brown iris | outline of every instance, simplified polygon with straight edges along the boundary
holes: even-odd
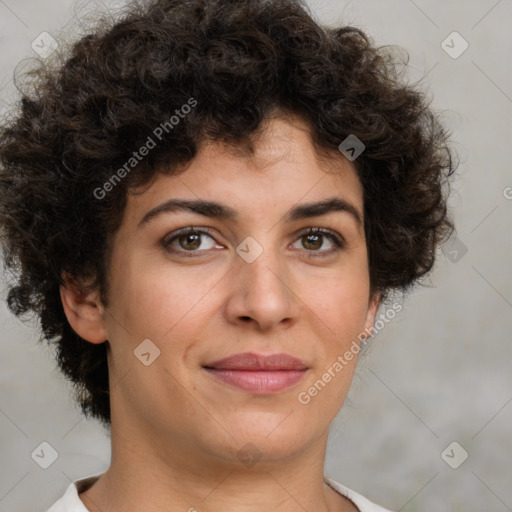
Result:
[[[192,230],[188,232],[180,235],[178,239],[180,246],[186,249],[196,249],[200,246],[201,240],[201,233]],[[190,245],[187,248],[186,245]],[[185,243],[181,242],[185,241]]]

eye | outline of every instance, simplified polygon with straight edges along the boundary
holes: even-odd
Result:
[[[203,229],[191,226],[169,234],[162,242],[165,248],[170,252],[190,256],[200,256],[203,252],[215,247],[224,248],[220,245],[217,245],[215,240],[209,233],[209,228]],[[345,245],[343,238],[338,234],[330,230],[322,228],[308,228],[300,234],[296,243],[300,241],[307,252],[313,257],[322,257],[330,255],[343,249]],[[320,250],[325,243],[325,239],[330,240],[331,248],[327,250]],[[204,236],[209,239],[211,243],[204,245]]]
[[[187,256],[192,256],[194,252],[201,252],[213,248],[215,245],[215,240],[208,234],[210,229],[200,229],[192,227],[188,227],[170,234],[174,236],[169,236],[164,239],[163,242],[164,247],[171,252],[184,254],[188,253]],[[209,238],[213,242],[204,247],[202,243],[205,236]]]
[[[310,254],[314,257],[330,255],[343,249],[345,245],[343,238],[336,233],[324,228],[308,228],[306,231],[301,233],[298,242],[299,240],[308,252],[319,253],[321,254]],[[324,244],[326,237],[330,242],[331,248],[327,250],[319,250]]]

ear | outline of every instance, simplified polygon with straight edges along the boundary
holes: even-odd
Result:
[[[371,333],[373,329],[376,315],[377,312],[381,303],[382,297],[380,293],[376,292],[370,296],[368,309],[364,325],[364,332]]]
[[[99,291],[85,291],[75,284],[70,279],[64,278],[64,285],[60,285],[60,295],[66,317],[73,330],[82,338],[94,344],[99,344],[107,340],[107,335],[104,324],[103,317],[104,309],[101,303]]]

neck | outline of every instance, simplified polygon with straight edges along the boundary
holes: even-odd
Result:
[[[110,467],[91,488],[79,496],[90,512],[113,512],[119,510],[130,512],[142,510],[146,512],[189,512],[237,510],[237,512],[259,512],[271,510],[278,512],[302,512],[307,509],[319,512],[358,511],[351,502],[334,491],[324,482],[323,469],[327,438],[327,434],[287,460],[272,461],[263,457],[250,467],[238,461],[219,459],[179,442],[171,443],[148,436],[142,436],[130,431],[121,433],[112,428],[112,455]]]

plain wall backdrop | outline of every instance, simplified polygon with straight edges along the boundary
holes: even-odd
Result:
[[[512,512],[512,185],[511,160],[512,124],[512,31],[512,2],[508,0],[433,1],[423,0],[309,0],[313,13],[327,25],[351,24],[366,30],[378,45],[393,44],[405,48],[409,54],[408,76],[412,83],[419,80],[452,133],[452,142],[460,160],[450,202],[457,228],[456,239],[440,253],[434,270],[426,284],[406,299],[403,310],[382,329],[361,361],[348,398],[331,428],[325,473],[391,510],[409,512],[422,510]],[[0,512],[44,511],[62,494],[70,481],[106,470],[110,456],[109,439],[99,424],[84,419],[72,400],[70,384],[60,375],[47,345],[38,343],[39,334],[34,324],[23,324],[9,313],[3,300],[0,309],[1,357],[0,362]],[[80,30],[75,18],[104,4],[99,0],[89,2],[69,0],[0,0],[0,112],[17,99],[12,72],[21,59],[38,57],[31,45],[42,47],[41,32],[57,35]],[[40,467],[30,455],[43,442],[48,442],[58,453],[58,458],[47,470]],[[2,280],[2,300],[8,285]]]

